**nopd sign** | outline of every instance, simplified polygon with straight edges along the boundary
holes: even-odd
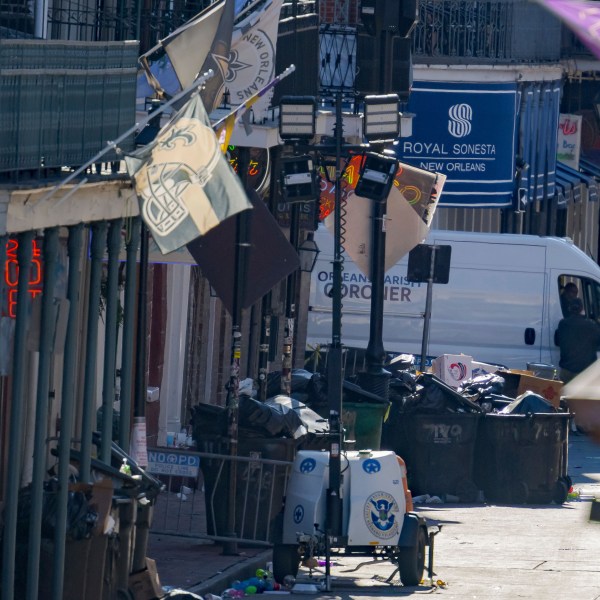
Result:
[[[148,471],[154,474],[170,475],[194,478],[198,476],[198,472],[200,465],[200,457],[196,454],[181,450],[176,450],[148,449]]]

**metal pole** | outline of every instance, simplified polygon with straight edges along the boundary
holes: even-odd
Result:
[[[247,254],[248,244],[248,211],[243,211],[236,216],[236,237],[234,283],[232,318],[232,330],[230,364],[230,375],[227,390],[227,407],[230,466],[229,475],[229,487],[227,511],[227,537],[236,537],[236,503],[237,471],[236,458],[238,454],[239,383],[239,375],[241,359],[241,334],[242,308],[245,291]],[[238,174],[242,180],[242,184],[246,187],[249,161],[249,148],[240,147]],[[233,541],[223,543],[223,555],[234,555],[238,553],[237,542]]]
[[[134,387],[134,411],[133,440],[131,446],[132,456],[140,466],[147,467],[147,447],[145,414],[147,393],[147,317],[148,275],[149,230],[142,220],[141,227],[140,256],[139,270],[136,342],[135,378]]]
[[[68,506],[68,486],[71,443],[75,409],[75,374],[78,366],[77,351],[80,296],[82,235],[84,230],[83,223],[69,228],[68,248],[69,266],[68,273],[67,296],[69,303],[65,349],[63,360],[63,385],[60,429],[58,447],[58,481],[56,525],[54,542],[52,600],[61,600],[63,596],[66,535]]]
[[[431,247],[430,264],[429,275],[427,283],[426,304],[425,308],[424,321],[420,367],[421,372],[425,371],[427,351],[431,313],[432,299],[433,281],[435,265],[435,257],[437,246],[433,245]]]
[[[132,218],[127,229],[129,234],[126,243],[127,261],[126,265],[123,328],[121,371],[120,417],[119,438],[119,445],[125,452],[130,453],[130,439],[132,396],[132,387],[134,363],[135,309],[135,297],[137,277],[137,253],[140,243],[140,229],[141,217]]]
[[[145,405],[147,393],[146,384],[146,360],[147,346],[146,342],[147,316],[147,295],[148,273],[148,255],[149,233],[148,229],[142,221],[141,226],[140,261],[139,266],[137,328],[137,332],[135,381],[134,404],[134,417],[145,417]]]
[[[267,392],[269,357],[271,334],[271,323],[272,313],[271,309],[272,297],[271,290],[263,296],[261,303],[261,328],[259,346],[258,373],[258,397],[263,403],[267,398]],[[274,154],[274,162],[270,177],[269,198],[268,205],[272,214],[274,211],[274,206],[276,202],[276,195],[279,167],[280,151]]]
[[[92,223],[91,264],[88,305],[85,359],[85,374],[83,396],[83,409],[81,431],[81,457],[79,479],[85,483],[90,482],[91,464],[92,431],[95,427],[97,346],[98,334],[99,307],[101,292],[102,263],[106,244],[107,222],[103,221]]]
[[[14,583],[17,521],[18,497],[20,486],[21,467],[23,458],[23,423],[25,404],[22,400],[25,396],[26,358],[26,339],[29,316],[30,298],[28,292],[28,286],[30,273],[34,232],[30,231],[19,234],[17,252],[19,269],[13,361],[13,384],[12,397],[18,400],[12,403],[10,412],[9,439],[7,462],[7,475],[4,502],[3,554],[2,573],[2,600],[14,600]]]
[[[295,320],[296,304],[295,300],[296,292],[296,283],[297,271],[293,271],[287,278],[285,320],[283,347],[281,389],[282,393],[289,396],[291,395],[291,376],[293,365],[293,359],[295,328]],[[290,243],[296,251],[298,247],[299,211],[300,206],[298,202],[292,202],[290,209],[291,214],[290,219],[290,234],[289,239]]]
[[[342,102],[341,92],[337,92],[336,99],[335,138],[336,142],[335,173],[334,241],[332,316],[332,339],[328,352],[328,385],[329,407],[329,485],[326,502],[327,515],[326,542],[328,547],[336,544],[342,532],[341,465],[341,428],[343,375],[341,329],[342,303],[341,295],[342,273],[342,261],[341,238],[342,233],[341,204],[341,156],[343,139]],[[328,563],[326,569],[326,589],[330,592],[331,582]]]
[[[372,250],[371,271],[370,335],[366,353],[366,361],[367,371],[359,374],[359,383],[365,389],[386,399],[389,397],[389,382],[391,374],[383,368],[385,353],[383,342],[384,288],[385,266],[385,245],[386,241],[385,222],[387,199],[379,201],[373,201],[372,212],[372,227],[371,246]]]
[[[40,327],[38,378],[36,397],[35,425],[31,493],[31,516],[29,526],[29,537],[27,579],[27,600],[37,600],[38,596],[43,500],[46,460],[46,448],[49,390],[52,343],[56,320],[54,316],[54,291],[56,279],[56,268],[58,252],[58,228],[54,227],[46,230],[44,236],[43,256],[44,262],[44,273]]]
[[[270,332],[271,314],[270,310],[271,300],[270,292],[263,296],[261,303],[261,327],[259,345],[259,355],[258,396],[260,401],[265,402],[267,398],[268,359],[269,355],[270,339]]]
[[[108,266],[106,290],[105,317],[105,338],[103,376],[101,449],[100,458],[105,464],[111,465],[111,454],[115,389],[116,357],[118,323],[117,314],[119,302],[118,291],[119,254],[121,237],[122,219],[111,220],[108,237]]]

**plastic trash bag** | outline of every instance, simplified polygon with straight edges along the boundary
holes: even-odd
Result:
[[[283,414],[292,409],[299,417],[303,425],[306,429],[307,433],[312,434],[318,434],[327,433],[329,429],[328,421],[301,401],[284,395],[277,395],[274,398],[267,400],[267,404]]]
[[[559,412],[551,403],[541,396],[533,392],[526,392],[498,412],[498,414],[528,414],[551,413]]]
[[[299,416],[293,409],[285,407],[275,407],[246,396],[240,396],[239,407],[239,428],[244,430],[244,433],[248,435],[274,437],[285,437],[295,439],[301,438],[308,433]]]
[[[503,392],[505,384],[505,379],[497,374],[483,374],[472,378],[464,382],[462,386],[459,389],[459,393],[477,397],[484,395],[495,394],[500,394]]]

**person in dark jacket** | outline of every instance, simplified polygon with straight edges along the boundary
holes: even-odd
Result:
[[[581,299],[575,298],[568,304],[568,315],[559,322],[557,333],[557,343],[560,348],[560,359],[559,363],[561,379],[565,384],[597,360],[597,352],[600,348],[600,324],[582,314],[583,304]]]

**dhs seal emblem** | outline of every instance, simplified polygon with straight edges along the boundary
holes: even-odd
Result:
[[[377,491],[367,498],[364,508],[364,516],[365,522],[370,532],[377,537],[381,539],[389,539],[397,535],[399,530],[398,517],[399,509],[393,496],[385,492]]]

